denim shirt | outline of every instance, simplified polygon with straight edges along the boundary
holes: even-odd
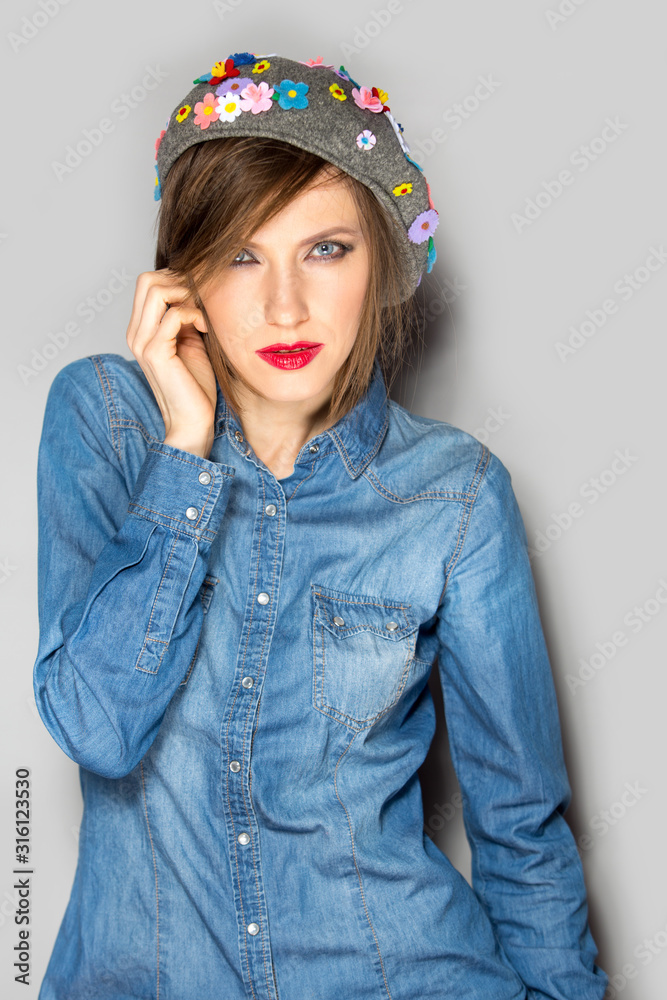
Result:
[[[595,1000],[603,997],[608,977],[596,964],[580,857],[564,814],[570,800],[555,693],[527,551],[526,534],[506,467],[480,441],[446,422],[416,416],[389,399],[378,362],[364,399],[331,427],[303,444],[290,475],[278,480],[252,450],[218,386],[214,444],[207,459],[166,444],[160,410],[138,362],[110,352],[74,360],[55,374],[48,396],[38,457],[39,650],[34,667],[34,691],[41,719],[60,748],[79,766],[83,808],[75,880],[39,995],[40,1000],[214,1000],[426,1000]],[[427,681],[436,657],[472,863],[472,888],[425,832],[419,773],[435,732],[434,705]]]

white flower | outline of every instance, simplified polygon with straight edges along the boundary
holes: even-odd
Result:
[[[230,122],[242,114],[242,109],[240,105],[240,95],[228,93],[219,98],[215,109],[221,121]]]
[[[388,118],[399,140],[402,149],[404,153],[410,154],[410,151],[409,147],[403,138],[400,126],[396,121],[390,112],[385,112],[386,117]]]

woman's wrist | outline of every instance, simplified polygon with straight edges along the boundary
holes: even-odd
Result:
[[[212,447],[214,436],[212,427],[210,431],[204,438],[169,432],[165,437],[164,443],[171,446],[196,455],[203,458],[208,459]]]

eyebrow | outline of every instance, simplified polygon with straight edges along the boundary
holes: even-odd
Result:
[[[360,229],[344,226],[330,228],[306,238],[299,243],[298,246],[304,246],[319,242],[336,235],[347,234],[354,237],[361,238],[362,234]],[[251,241],[246,241],[245,246],[250,247],[258,248],[262,245]]]

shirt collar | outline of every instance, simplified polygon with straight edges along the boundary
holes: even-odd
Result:
[[[385,382],[380,365],[376,358],[373,367],[371,380],[364,395],[355,407],[337,421],[331,428],[312,438],[304,445],[296,459],[297,463],[303,460],[312,461],[310,450],[316,443],[321,450],[327,438],[333,442],[350,477],[355,480],[361,474],[380,448],[388,426],[388,399]],[[227,404],[216,378],[217,394],[215,432],[216,438],[227,430],[230,441],[237,450],[242,450],[234,435],[242,429]]]

